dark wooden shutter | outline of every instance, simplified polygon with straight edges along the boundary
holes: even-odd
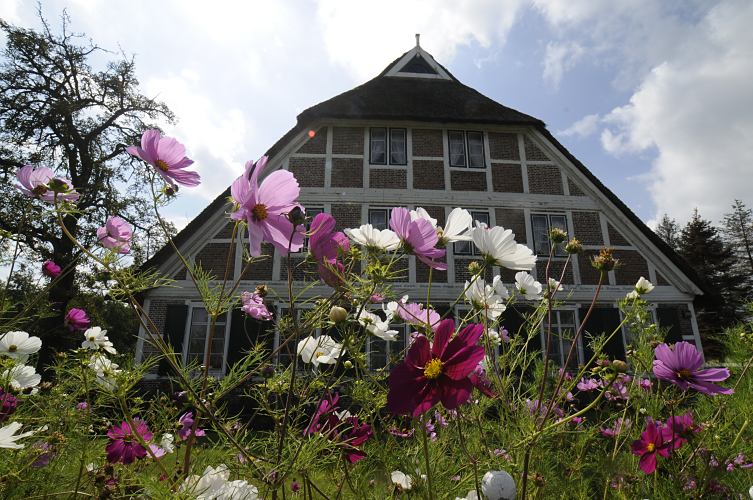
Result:
[[[180,356],[182,352],[185,333],[186,322],[188,321],[188,306],[183,304],[168,304],[167,306],[163,337],[172,350]],[[158,375],[167,375],[170,371],[170,365],[166,360],[162,359],[158,365]]]
[[[611,334],[617,328],[621,321],[618,308],[595,308],[592,312],[586,323],[583,327],[583,331],[588,333],[594,337]],[[625,354],[622,331],[618,331],[615,335],[604,347],[604,354],[611,359],[618,359],[625,360]],[[585,358],[586,363],[593,356],[593,352],[588,344],[590,340],[589,335],[583,335],[582,339],[583,343]],[[579,316],[582,322],[586,315],[589,307],[581,307],[579,310]]]
[[[257,320],[247,315],[240,309],[233,309],[231,316],[230,333],[228,349],[227,370],[229,371],[232,366],[243,358],[255,343],[262,343],[266,345],[270,353],[273,349],[274,343],[274,320],[264,321]],[[275,311],[272,310],[273,316]]]
[[[665,341],[668,343],[674,343],[682,340],[681,325],[679,311],[677,307],[661,307],[661,306],[656,309],[658,325],[662,328],[668,330],[666,334]]]
[[[503,313],[502,317],[501,326],[507,330],[510,337],[514,337],[518,335],[528,336],[527,330],[529,326],[526,322],[526,316],[532,313],[533,309],[529,307],[510,307]],[[542,349],[541,342],[541,335],[537,332],[530,341],[528,347],[528,352],[540,351]]]

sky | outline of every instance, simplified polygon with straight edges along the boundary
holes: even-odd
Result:
[[[167,103],[179,120],[163,128],[184,143],[204,181],[200,187],[184,192],[166,213],[181,228],[239,175],[246,160],[258,158],[295,123],[296,116],[306,108],[367,81],[415,44],[414,33],[421,33],[421,45],[460,80],[498,102],[543,120],[559,140],[650,226],[665,212],[683,224],[697,206],[702,216],[718,223],[736,197],[753,208],[753,28],[753,1],[669,0],[411,0],[368,2],[349,0],[272,1],[114,0],[43,0],[41,10],[54,27],[65,8],[75,29],[114,53],[102,55],[100,63],[122,51],[134,55],[142,91]],[[35,1],[0,0],[0,18],[20,26],[39,27]]]

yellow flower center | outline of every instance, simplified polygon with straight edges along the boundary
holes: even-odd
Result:
[[[48,190],[48,188],[44,185],[37,185],[32,191],[35,195],[40,196],[44,195]]]
[[[164,160],[158,159],[155,162],[156,167],[161,170],[161,171],[166,172],[169,170],[169,166]]]
[[[683,379],[688,379],[692,378],[692,372],[688,369],[681,369],[683,370],[679,370],[676,374],[678,378]]]
[[[325,352],[321,351],[316,351],[315,356],[318,360],[318,358],[325,355]]]
[[[262,204],[258,204],[253,207],[252,212],[253,218],[257,221],[261,221],[265,220],[268,216],[268,211],[266,205]]]
[[[11,352],[16,352],[18,348],[16,345],[12,344],[8,347],[8,351]]]
[[[649,453],[654,451],[655,449],[655,444],[653,443],[648,443],[647,448],[647,450]]]
[[[424,376],[428,379],[436,379],[442,374],[443,364],[441,360],[437,358],[434,358],[425,365],[424,372]]]
[[[89,342],[94,342],[96,339],[96,337],[92,336],[91,336],[88,338]]]

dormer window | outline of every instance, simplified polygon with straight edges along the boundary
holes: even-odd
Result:
[[[406,129],[398,128],[370,128],[370,164],[377,165],[398,165],[402,166],[407,165],[407,150]]]
[[[483,133],[476,131],[449,131],[448,134],[450,167],[486,168],[483,138]]]

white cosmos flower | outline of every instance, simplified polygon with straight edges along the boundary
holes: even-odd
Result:
[[[397,338],[398,331],[389,329],[389,320],[382,321],[380,317],[364,309],[359,315],[358,319],[359,323],[365,327],[368,332],[386,341],[395,341]]]
[[[41,376],[37,374],[34,367],[25,365],[17,365],[2,373],[2,380],[9,380],[11,385],[14,389],[22,391],[27,389],[36,387],[41,381]],[[35,388],[32,393],[36,392]]]
[[[35,431],[30,431],[19,434],[15,433],[22,428],[22,424],[18,422],[13,422],[0,428],[0,448],[20,449],[25,446],[16,442],[18,440],[32,435]]]
[[[392,483],[396,485],[403,491],[407,491],[411,489],[413,484],[413,479],[408,475],[401,471],[397,470],[391,473],[391,479]]]
[[[307,364],[313,363],[316,368],[320,363],[327,364],[335,364],[337,360],[343,352],[343,346],[327,335],[321,335],[316,338],[310,336],[300,341],[297,347],[297,354],[301,356],[303,362]]]
[[[175,438],[173,434],[169,433],[165,433],[162,437],[160,442],[160,446],[166,453],[170,453],[174,452],[174,442]]]
[[[112,354],[117,354],[117,352],[114,348],[112,343],[107,336],[107,330],[102,330],[101,327],[93,327],[88,329],[84,333],[84,342],[80,345],[84,348],[95,350],[99,350],[100,348]]]
[[[516,243],[513,232],[500,226],[488,228],[481,224],[477,224],[470,232],[473,242],[483,256],[497,265],[514,270],[528,270],[532,269],[536,262],[536,258],[531,249],[523,245]]]
[[[524,271],[516,273],[515,277],[517,290],[525,299],[532,300],[538,299],[542,290],[542,285],[534,279],[532,275]]]
[[[430,216],[426,210],[421,207],[417,207],[416,210],[410,210],[410,216],[411,220],[424,219],[430,222],[432,226],[435,230],[438,229],[437,223],[437,219]]]
[[[649,293],[655,288],[654,285],[642,276],[641,276],[635,285],[635,291],[640,295]]]
[[[500,276],[496,276],[493,281],[493,285],[487,285],[483,279],[479,278],[470,283],[467,280],[465,284],[466,289],[465,296],[467,301],[472,304],[474,308],[482,311],[487,318],[493,321],[497,319],[505,310],[507,305],[502,301],[509,296],[506,288],[502,285]]]
[[[28,332],[20,331],[12,331],[4,334],[0,339],[0,354],[17,360],[23,363],[28,359],[29,355],[33,354],[39,351],[42,345],[40,338],[35,336],[29,336]]]
[[[481,489],[484,497],[490,500],[515,500],[516,496],[516,484],[512,476],[506,471],[499,470],[497,471],[488,471],[483,477],[481,483]]]
[[[479,500],[477,492],[474,490],[470,490],[465,497],[456,497],[455,500]]]
[[[220,464],[216,468],[209,466],[206,468],[202,476],[192,475],[187,478],[181,487],[182,491],[190,493],[198,500],[255,500],[259,498],[257,488],[243,480],[229,481],[230,470],[224,464]]]
[[[466,210],[456,206],[449,214],[444,228],[440,237],[441,241],[445,244],[460,241],[469,241],[472,239],[470,233],[473,223],[473,219],[470,213]]]
[[[640,294],[635,290],[632,290],[626,294],[626,298],[632,300],[634,300],[640,298]]]
[[[112,362],[104,354],[95,354],[90,358],[89,367],[96,373],[96,382],[107,390],[113,391],[117,388],[117,384],[116,380],[121,371],[118,364]]]
[[[552,293],[561,291],[564,289],[563,288],[560,282],[555,279],[550,277],[548,281],[548,290],[547,288],[548,293]]]
[[[396,250],[401,242],[398,237],[392,230],[388,229],[380,230],[375,228],[370,224],[365,224],[358,228],[344,229],[345,234],[355,242],[368,248],[373,248],[388,251]]]
[[[404,295],[399,302],[395,301],[388,302],[387,304],[382,307],[386,315],[386,320],[387,322],[391,321],[394,317],[398,315],[399,303],[406,304],[409,299],[409,295]]]

